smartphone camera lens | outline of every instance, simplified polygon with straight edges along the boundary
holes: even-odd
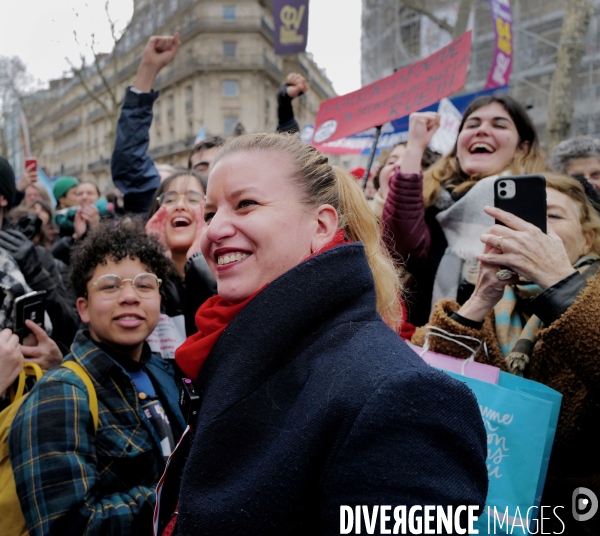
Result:
[[[502,197],[507,195],[507,194],[506,190],[501,190],[500,192],[500,196],[502,196]]]
[[[500,184],[499,182],[499,186],[502,188],[505,188],[506,187],[506,183],[505,182],[501,182]]]

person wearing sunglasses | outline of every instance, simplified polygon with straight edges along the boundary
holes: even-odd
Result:
[[[29,534],[151,534],[155,488],[169,456],[185,426],[178,404],[178,394],[172,365],[153,354],[145,340],[159,322],[161,297],[159,289],[171,266],[158,241],[144,234],[143,223],[125,219],[101,221],[97,230],[90,232],[75,251],[72,263],[72,283],[77,295],[77,307],[81,320],[89,326],[78,332],[65,360],[78,362],[89,375],[97,394],[99,425],[95,431],[86,386],[75,373],[63,367],[53,368],[38,381],[14,419],[9,440],[9,450],[18,496]]]
[[[161,307],[161,320],[157,328],[148,341],[153,349],[167,359],[172,359],[176,348],[185,341],[186,337],[197,332],[194,319],[197,310],[204,301],[216,294],[216,283],[200,250],[199,238],[206,225],[203,216],[205,193],[201,176],[193,171],[179,170],[162,182],[157,190],[155,199],[149,211],[146,232],[157,237],[166,249],[173,262],[173,267],[167,279],[161,287],[162,302]]]

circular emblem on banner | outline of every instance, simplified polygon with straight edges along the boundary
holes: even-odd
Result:
[[[300,135],[303,142],[307,144],[311,144],[313,137],[314,130],[314,126],[312,125],[306,125],[302,130]]]
[[[336,131],[338,124],[336,119],[332,119],[325,122],[319,126],[315,133],[313,138],[316,143],[321,143],[325,141],[331,137]]]

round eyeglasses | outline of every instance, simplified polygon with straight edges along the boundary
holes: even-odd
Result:
[[[174,191],[168,191],[156,198],[160,206],[174,207],[178,202],[180,198],[184,198],[185,202],[191,207],[199,207],[205,198],[204,194],[196,191],[188,191],[184,194],[180,194]]]
[[[126,282],[131,282],[133,289],[140,298],[150,298],[158,291],[162,280],[155,275],[150,273],[142,273],[131,279],[121,279],[118,275],[109,274],[101,276],[97,281],[91,283],[98,291],[101,297],[107,300],[112,300],[116,299],[121,295]]]

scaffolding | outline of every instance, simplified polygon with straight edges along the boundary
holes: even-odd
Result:
[[[370,83],[430,54],[451,41],[451,35],[423,13],[424,9],[451,26],[455,24],[458,0],[418,0],[418,11],[406,6],[416,4],[416,0],[363,0],[361,49],[362,53],[361,75],[363,85]],[[511,0],[514,50],[510,94],[528,107],[541,139],[545,140],[548,100],[567,0]],[[594,0],[595,11],[589,26],[586,50],[578,77],[574,82],[577,88],[573,126],[573,135],[582,134],[600,136],[600,0]],[[474,0],[469,27],[473,29],[473,45],[467,82],[463,91],[467,93],[482,89],[487,79],[494,52],[494,37],[489,0]]]

